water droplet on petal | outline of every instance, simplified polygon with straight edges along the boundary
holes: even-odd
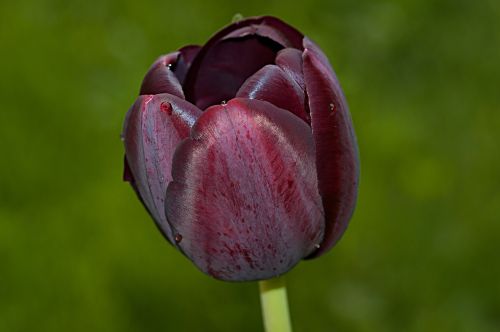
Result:
[[[224,99],[221,103],[222,106],[226,106],[227,105],[227,101],[225,100]]]
[[[170,116],[170,114],[171,116],[173,111],[172,106],[171,104],[167,102],[163,102],[162,104],[161,102],[160,108],[161,112],[163,112]]]
[[[168,64],[167,67],[168,69],[172,70],[172,64]]]
[[[175,235],[174,239],[177,244],[181,242],[183,238],[181,234],[180,235],[179,233]]]
[[[329,106],[330,112],[334,112],[335,110],[335,105],[332,103],[330,103]]]
[[[315,248],[318,249],[320,248],[320,244],[315,244]]]

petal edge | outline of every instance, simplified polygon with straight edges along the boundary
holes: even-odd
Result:
[[[319,189],[322,197],[326,222],[325,237],[321,246],[311,257],[316,257],[322,254],[335,245],[344,232],[353,213],[356,201],[359,176],[359,160],[356,139],[350,115],[346,101],[335,74],[323,52],[311,41],[306,37],[304,41],[303,66],[306,89],[308,95],[312,129],[316,148],[316,159]]]

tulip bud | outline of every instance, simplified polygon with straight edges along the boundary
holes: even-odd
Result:
[[[140,95],[125,118],[124,137],[126,154],[125,176],[168,241],[183,253],[202,271],[218,279],[236,281],[269,279],[287,272],[302,259],[319,256],[329,249],[339,240],[346,228],[356,201],[359,166],[356,140],[346,101],[336,77],[325,55],[313,42],[292,27],[274,17],[253,17],[235,22],[217,33],[204,46],[188,46],[159,58],[146,74],[140,90]]]

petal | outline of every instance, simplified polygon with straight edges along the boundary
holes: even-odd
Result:
[[[292,48],[286,48],[278,52],[275,62],[278,66],[284,70],[288,75],[292,77],[295,82],[299,85],[301,89],[305,89],[303,70],[302,51]]]
[[[180,83],[172,68],[176,63],[179,53],[180,52],[173,52],[158,58],[153,64],[145,76],[141,86],[140,93],[141,95],[156,94],[167,93],[178,97],[184,99],[184,94]]]
[[[211,105],[220,104],[222,101],[232,99],[244,81],[250,76],[265,65],[273,63],[277,52],[282,46],[266,38],[254,35],[237,38],[226,39],[218,42],[205,54],[195,78],[189,81],[190,77],[186,77],[185,89],[187,98],[198,106],[199,108],[204,109]]]
[[[194,106],[175,96],[167,94],[162,94],[153,96],[149,95],[139,96],[126,118],[124,136],[126,155],[126,166],[125,173],[146,207],[160,229],[170,242],[173,242],[172,233],[165,217],[164,208],[164,200],[167,184],[172,180],[171,173],[171,164],[174,151],[180,141],[188,136],[190,129],[202,112]]]
[[[321,246],[312,256],[319,256],[333,246],[340,238],[345,230],[353,212],[356,200],[359,174],[359,165],[357,145],[350,115],[345,98],[335,75],[326,57],[319,48],[308,39],[304,38],[303,68],[307,93],[309,100],[310,115],[316,150],[316,160],[319,188],[322,197],[326,221],[325,237]]]
[[[236,281],[266,279],[285,273],[301,259],[311,253],[322,239],[324,223],[321,199],[318,192],[313,138],[309,126],[288,112],[263,101],[237,98],[223,106],[217,105],[206,110],[193,127],[190,138],[185,140],[175,152],[172,170],[173,180],[168,186],[166,198],[166,212],[180,248],[202,271],[219,279]]]
[[[276,52],[285,47],[293,47],[302,48],[302,34],[292,27],[274,17],[265,16],[263,17],[253,17],[233,23],[216,34],[206,43],[195,58],[183,84],[187,99],[203,109],[211,105],[219,104],[222,100],[228,100],[234,97],[240,86],[246,79],[266,64],[273,64]]]
[[[280,108],[290,111],[307,123],[309,123],[308,115],[305,110],[305,99],[304,90],[288,75],[279,67],[275,65],[267,65],[258,71],[248,79],[243,84],[236,95],[238,97],[262,100],[267,101]]]
[[[174,72],[180,83],[182,85],[188,70],[192,63],[192,62],[198,53],[201,47],[197,45],[189,45],[184,47],[179,50],[179,55],[177,61],[173,67],[172,71]]]

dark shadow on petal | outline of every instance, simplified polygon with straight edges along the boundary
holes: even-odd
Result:
[[[179,50],[179,55],[175,64],[171,68],[174,73],[178,79],[181,85],[184,83],[185,77],[194,59],[199,52],[201,47],[197,45],[189,45],[184,47]]]

